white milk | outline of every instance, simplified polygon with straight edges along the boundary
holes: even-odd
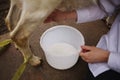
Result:
[[[58,56],[66,56],[73,55],[78,53],[76,47],[75,49],[72,45],[65,43],[57,43],[48,48],[47,52],[50,54],[52,54]]]
[[[56,43],[52,45],[47,49],[46,56],[48,63],[53,67],[57,69],[66,69],[71,67],[76,63],[78,59],[79,53],[76,48],[69,44],[65,43]]]

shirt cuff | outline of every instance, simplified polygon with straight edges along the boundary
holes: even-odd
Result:
[[[108,61],[108,64],[110,68],[120,73],[120,54],[114,53],[110,53]]]
[[[92,73],[94,76],[95,77],[104,72],[110,69],[107,64],[108,63],[96,63],[92,64],[89,64],[89,68]]]

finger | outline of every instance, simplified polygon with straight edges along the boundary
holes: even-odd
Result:
[[[84,57],[81,57],[82,60],[86,61]]]
[[[79,54],[82,58],[83,56],[85,59],[89,58],[89,56],[90,52],[84,52],[86,53],[82,52]]]
[[[82,46],[80,47],[84,50],[91,50],[92,48],[92,46],[88,46],[84,45],[86,46]]]
[[[82,51],[83,53],[90,52],[90,50],[82,49]]]
[[[83,47],[81,52],[85,53],[90,51],[91,50],[87,50],[87,49]],[[81,45],[81,47],[82,47],[82,46]]]
[[[81,57],[85,57],[85,53],[83,52],[81,52],[80,55]]]
[[[81,57],[82,59],[83,60],[88,63],[92,63],[92,61],[90,61],[90,60],[83,57]]]
[[[80,54],[82,61],[83,59],[86,63],[87,61],[87,59],[85,55],[84,56],[85,53],[81,54]]]

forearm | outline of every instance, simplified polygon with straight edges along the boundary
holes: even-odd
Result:
[[[67,12],[64,13],[64,20],[68,20],[71,21],[69,20],[76,22],[77,20],[77,14],[75,10]]]
[[[93,5],[93,6],[88,7],[76,10],[77,14],[77,23],[82,23],[89,22],[101,19],[105,17],[106,15],[106,13],[100,9],[97,5]]]

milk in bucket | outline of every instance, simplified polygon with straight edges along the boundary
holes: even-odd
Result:
[[[40,44],[45,54],[46,59],[49,65],[56,69],[65,70],[63,69],[68,69],[75,65],[77,62],[79,57],[79,53],[81,50],[80,46],[83,45],[84,45],[84,39],[81,33],[76,29],[72,27],[64,25],[58,25],[60,26],[56,26],[51,28],[44,32],[40,40]]]

